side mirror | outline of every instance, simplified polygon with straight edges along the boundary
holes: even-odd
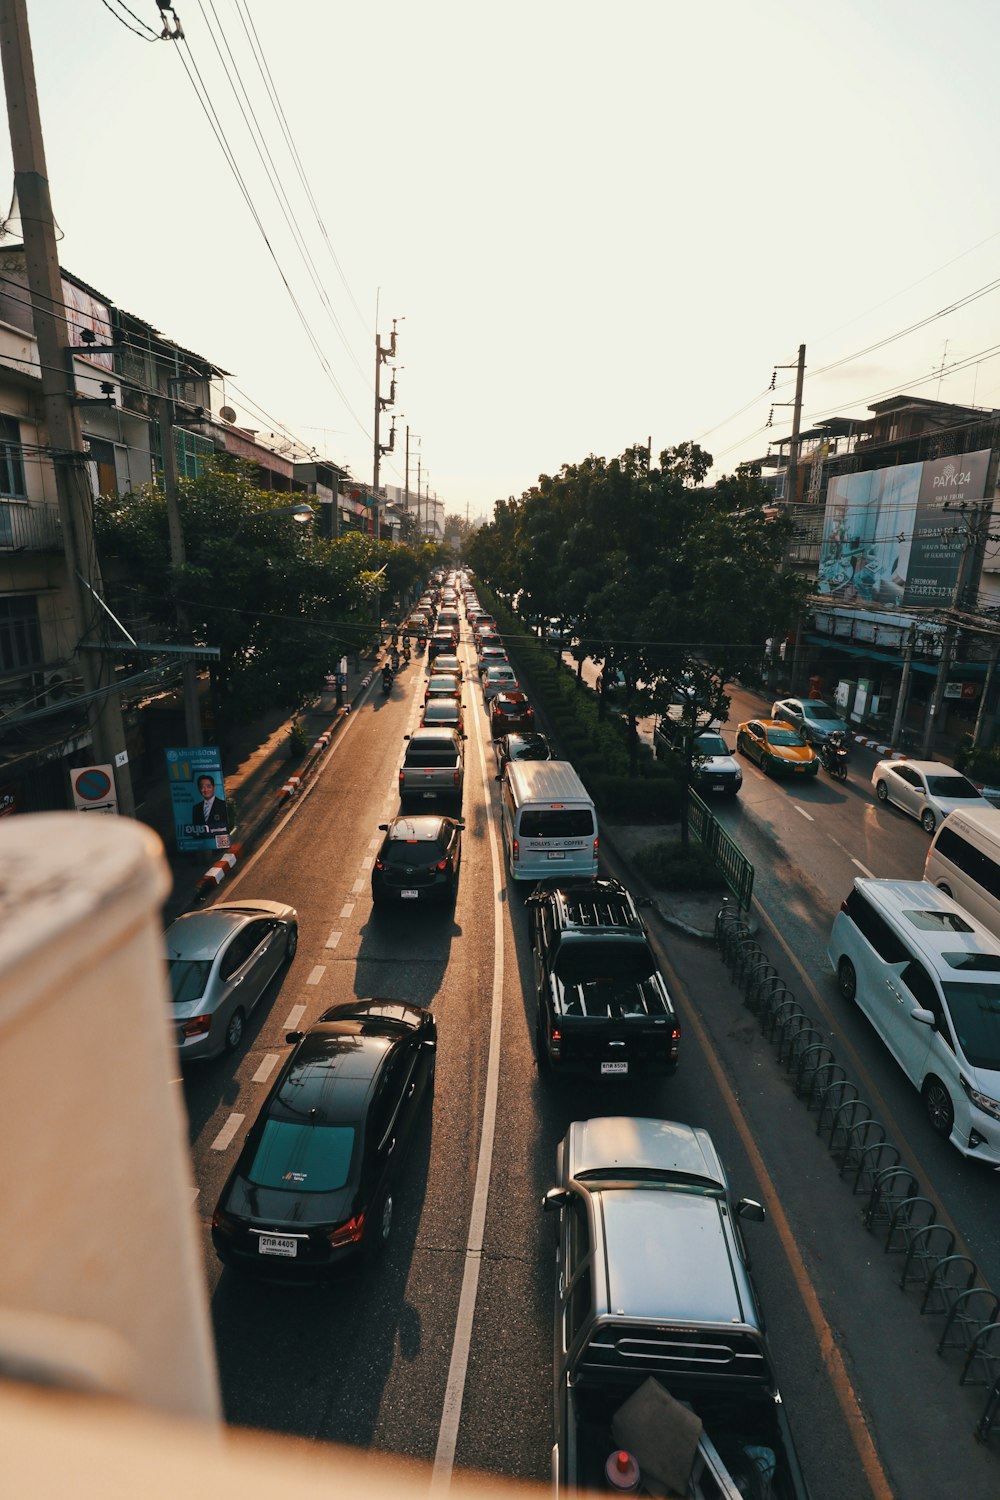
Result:
[[[564,1188],[552,1187],[544,1195],[542,1202],[543,1211],[548,1212],[561,1210],[567,1206],[570,1200],[570,1195],[568,1190]]]
[[[386,823],[382,823],[377,826],[380,831],[388,831],[390,825]]]
[[[300,1030],[294,1030],[286,1033],[285,1039],[287,1044],[294,1044],[298,1042],[304,1037],[305,1033]]]
[[[468,736],[465,732],[462,732],[461,735],[462,740],[467,740]]]
[[[411,735],[407,734],[403,736],[404,741],[408,741]]]
[[[737,1216],[752,1222],[763,1222],[767,1216],[764,1207],[757,1201],[743,1198],[736,1205]]]

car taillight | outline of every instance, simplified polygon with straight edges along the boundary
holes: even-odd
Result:
[[[384,868],[384,861],[380,858],[376,858],[374,864],[375,870],[382,871]]]
[[[363,1235],[366,1215],[362,1212],[328,1233],[326,1237],[332,1249],[359,1242]]]
[[[593,855],[595,862],[598,858],[599,839],[595,836],[593,843]]]
[[[681,1032],[679,1027],[675,1026],[671,1032],[670,1047],[670,1054],[672,1058],[676,1058],[678,1051]]]
[[[435,868],[440,871],[445,871],[448,867],[448,862],[446,858],[438,861]]]
[[[212,1019],[210,1015],[203,1015],[187,1019],[182,1026],[182,1035],[191,1038],[203,1035],[209,1031]]]
[[[515,837],[512,841],[512,860],[516,863],[519,859],[519,840]]]
[[[398,777],[400,787],[402,787],[404,780],[404,773],[402,769],[400,769]]]
[[[457,768],[453,773],[453,780],[456,787],[459,785],[460,774]]]
[[[551,1036],[550,1055],[553,1061],[561,1061],[561,1032],[557,1029],[553,1029]]]
[[[235,1233],[236,1226],[233,1220],[227,1215],[217,1208],[213,1214],[212,1223],[213,1229],[219,1230],[224,1233],[231,1235]]]

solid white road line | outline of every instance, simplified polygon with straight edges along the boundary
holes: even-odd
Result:
[[[869,878],[875,878],[870,870],[865,867],[861,862],[852,856],[851,861],[855,866],[861,870],[862,874]]]
[[[503,904],[500,865],[494,820],[491,814],[487,820],[494,891],[494,956],[489,1050],[479,1154],[458,1312],[432,1476],[432,1488],[440,1492],[449,1488],[454,1464],[469,1357],[481,1265],[497,1112],[503,987]],[[487,779],[480,715],[473,711],[480,756],[480,769],[487,811],[491,812],[491,780]]]
[[[211,1149],[222,1152],[228,1148],[246,1117],[242,1114],[233,1112],[229,1117],[225,1125],[212,1143]]]
[[[284,1024],[284,1031],[293,1030],[297,1028],[299,1022],[304,1014],[306,1009],[305,1005],[300,1004],[292,1007]]]
[[[306,980],[306,983],[310,985],[317,985],[321,982],[326,970],[326,965],[315,965]]]
[[[335,949],[338,945],[342,937],[342,932],[338,930],[331,930],[324,946],[328,949]]]
[[[252,1079],[255,1083],[263,1083],[267,1081],[274,1068],[280,1059],[280,1054],[266,1054],[260,1064]]]

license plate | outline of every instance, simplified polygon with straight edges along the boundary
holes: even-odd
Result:
[[[566,857],[564,851],[548,851],[547,856],[548,859],[563,859]]]
[[[623,1075],[628,1073],[628,1061],[605,1061],[601,1063],[601,1071],[602,1075]]]
[[[258,1242],[258,1250],[260,1254],[293,1258],[297,1257],[298,1242],[292,1238],[261,1235]]]
[[[719,792],[721,792],[725,790],[724,784],[720,783],[717,783],[712,785],[712,790]]]
[[[416,899],[418,896],[418,891],[415,889],[405,889],[401,891],[401,899]]]
[[[435,796],[435,792],[432,790],[426,790],[421,794],[425,798],[432,798]]]

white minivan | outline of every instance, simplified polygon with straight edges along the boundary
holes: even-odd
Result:
[[[596,878],[598,870],[598,826],[593,802],[572,766],[566,761],[508,761],[501,778],[501,827],[509,874],[516,882]]]
[[[844,1000],[856,1001],[922,1097],[932,1127],[964,1155],[1000,1168],[1000,942],[952,899],[927,882],[858,878],[834,921],[827,950]]]
[[[996,936],[1000,938],[1000,809],[979,805],[951,813],[941,822],[931,842],[925,865],[924,878],[952,897]]]

